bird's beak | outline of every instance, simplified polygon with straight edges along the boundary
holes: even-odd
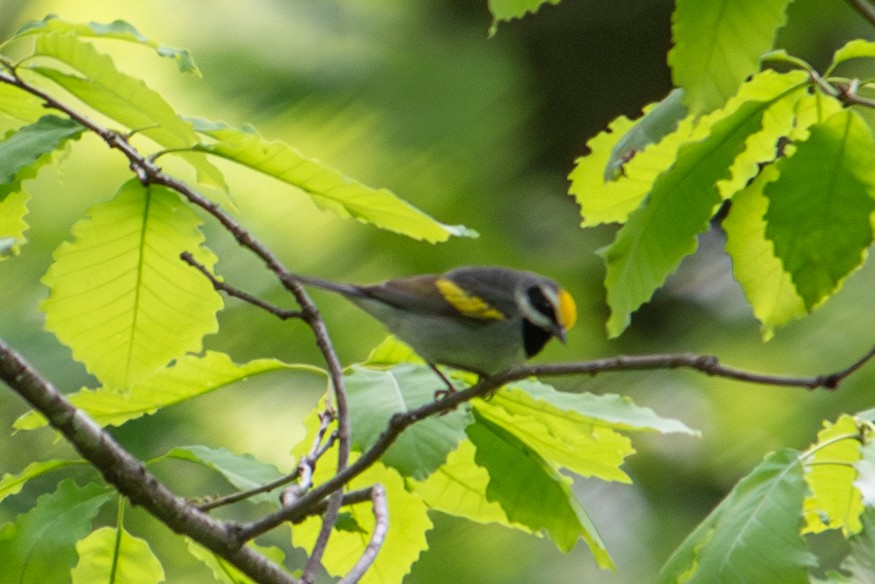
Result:
[[[565,327],[559,326],[554,329],[553,334],[558,340],[564,344],[566,343],[566,339],[567,331]]]

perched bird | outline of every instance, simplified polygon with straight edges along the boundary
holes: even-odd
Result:
[[[456,269],[440,275],[419,275],[395,279],[372,285],[356,285],[333,282],[306,276],[294,276],[300,283],[339,293],[380,321],[386,328],[432,365],[442,364],[488,377],[524,361],[540,352],[553,336],[565,343],[567,331],[576,323],[576,307],[571,295],[552,280],[534,273],[499,267],[471,266]]]

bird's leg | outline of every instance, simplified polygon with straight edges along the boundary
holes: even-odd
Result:
[[[436,401],[444,398],[451,394],[455,393],[457,391],[448,377],[443,374],[437,367],[436,365],[427,360],[427,364],[444,383],[446,385],[446,389],[437,390],[434,395]]]

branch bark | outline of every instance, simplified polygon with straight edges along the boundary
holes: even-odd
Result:
[[[299,584],[300,580],[289,575],[266,557],[240,544],[233,524],[216,520],[200,511],[172,492],[144,467],[143,463],[129,453],[91,419],[71,404],[55,387],[36,372],[25,359],[0,339],[0,378],[34,408],[46,417],[51,425],[62,433],[79,454],[101,472],[105,479],[134,504],[140,505],[174,531],[188,536],[224,558],[257,582],[275,584]]]

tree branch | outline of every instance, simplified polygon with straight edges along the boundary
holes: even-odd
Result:
[[[389,515],[385,490],[382,485],[376,483],[370,490],[373,511],[375,524],[369,542],[362,555],[350,571],[340,580],[337,584],[354,584],[359,581],[375,560],[378,553],[384,542],[388,529]]]
[[[188,536],[227,560],[257,582],[276,584],[298,584],[300,581],[286,573],[271,561],[249,548],[240,545],[233,524],[216,520],[201,512],[173,493],[160,481],[145,469],[144,464],[126,451],[106,432],[80,410],[74,407],[58,390],[35,371],[26,360],[0,339],[0,379],[45,417],[71,444],[81,455],[100,471],[104,478],[133,503],[140,505],[174,531]]]
[[[850,5],[854,9],[865,19],[872,25],[875,26],[875,8],[865,0],[847,0]]]
[[[490,378],[484,379],[470,388],[447,395],[441,399],[412,410],[395,414],[373,445],[348,467],[309,492],[295,504],[261,519],[242,526],[238,534],[244,541],[253,538],[272,529],[285,521],[306,513],[310,506],[316,505],[325,497],[337,491],[379,459],[405,429],[419,420],[453,410],[460,405],[477,397],[482,397],[511,382],[539,376],[595,375],[610,372],[687,368],[707,375],[762,385],[803,388],[811,390],[819,388],[836,390],[842,381],[875,357],[875,346],[863,356],[846,368],[833,373],[809,377],[782,376],[744,370],[724,365],[715,357],[688,353],[658,355],[624,356],[580,362],[525,365],[511,368]]]
[[[143,155],[120,133],[101,126],[92,120],[43,91],[20,78],[13,68],[9,73],[0,71],[0,82],[11,84],[43,100],[46,107],[62,112],[102,138],[110,148],[118,150],[125,155],[133,172],[144,185],[159,184],[175,191],[214,217],[244,248],[248,249],[263,261],[269,270],[273,272],[285,288],[292,293],[301,308],[301,316],[310,327],[313,332],[328,369],[336,404],[338,424],[338,470],[343,471],[347,467],[351,448],[349,414],[341,366],[326,326],[315,304],[294,276],[267,247],[216,203],[203,196],[187,184],[163,172],[154,160]],[[311,581],[315,566],[321,559],[327,537],[335,523],[341,502],[341,496],[339,492],[326,511],[323,527],[304,574],[306,580]]]

